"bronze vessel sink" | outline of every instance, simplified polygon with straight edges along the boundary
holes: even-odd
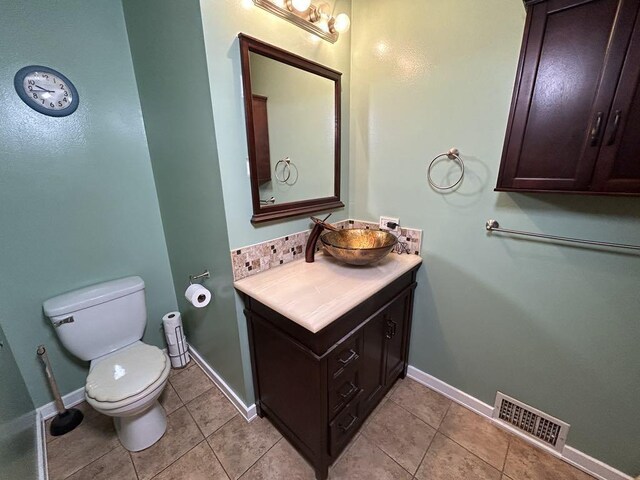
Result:
[[[322,234],[320,238],[327,252],[337,259],[348,264],[357,265],[365,265],[377,262],[383,258],[394,248],[397,243],[397,237],[388,232],[375,230],[363,229],[345,229],[341,230],[329,231]]]

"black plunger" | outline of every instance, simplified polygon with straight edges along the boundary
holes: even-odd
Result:
[[[66,409],[57,386],[44,345],[39,345],[36,352],[44,364],[46,374],[55,402],[58,413],[53,419],[50,425],[50,432],[52,436],[58,436],[66,434],[76,428],[83,421],[83,415],[81,411],[74,408]]]

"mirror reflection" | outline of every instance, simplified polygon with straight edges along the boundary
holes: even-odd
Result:
[[[253,209],[252,223],[317,212],[344,206],[340,201],[340,73],[286,51],[240,34],[240,43]]]
[[[260,199],[264,201],[273,197],[276,204],[329,196],[333,195],[335,126],[334,81],[254,53],[250,53],[254,131],[257,148],[257,172]]]

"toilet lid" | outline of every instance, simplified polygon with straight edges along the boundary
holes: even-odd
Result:
[[[96,363],[91,370],[87,378],[85,390],[88,397],[101,402],[117,402],[129,397],[140,393],[159,379],[166,367],[167,358],[164,352],[157,347],[141,343],[115,353]]]

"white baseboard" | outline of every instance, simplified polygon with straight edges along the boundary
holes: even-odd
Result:
[[[204,359],[197,350],[190,345],[189,347],[189,351],[194,359],[200,366],[203,370],[218,387],[222,392],[230,401],[247,421],[251,421],[257,416],[255,403],[250,406],[246,406],[242,400],[221,377]]]
[[[46,443],[46,433],[44,427],[44,422],[58,413],[54,400],[36,409],[36,419],[37,425],[36,429],[37,439],[38,475],[39,480],[48,480],[47,446]],[[84,401],[85,400],[84,391],[84,386],[63,396],[62,399],[65,407],[70,408]]]
[[[633,480],[632,477],[614,468],[609,465],[582,452],[570,446],[566,445],[563,450],[562,458],[569,463],[599,479],[604,480]]]
[[[46,434],[44,430],[44,421],[40,412],[36,410],[36,438],[37,450],[38,472],[38,480],[48,480],[48,465],[47,461],[46,438]]]
[[[84,387],[82,387],[65,395],[62,398],[65,407],[69,408],[74,406],[84,401],[85,400],[84,391]],[[37,407],[37,411],[40,416],[41,420],[44,421],[55,416],[58,412],[54,401],[53,401],[38,408]]]
[[[600,480],[633,480],[632,477],[566,444],[561,453],[543,445],[517,429],[508,426],[492,418],[494,407],[487,404],[478,399],[410,365],[407,376],[463,406],[479,414],[500,428],[505,430],[542,449]]]
[[[450,399],[483,416],[491,418],[493,411],[493,406],[489,405],[446,383],[412,366],[408,366],[408,376],[413,379]]]

